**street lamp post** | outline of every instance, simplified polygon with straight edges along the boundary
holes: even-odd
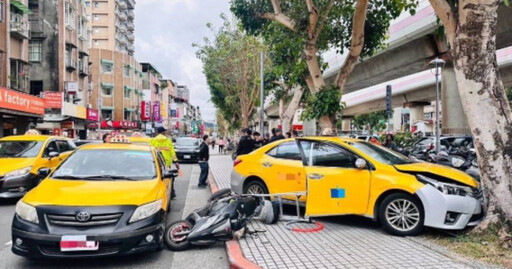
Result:
[[[439,106],[440,104],[439,75],[441,75],[441,70],[444,66],[445,65],[445,61],[441,59],[437,58],[436,58],[430,62],[429,65],[435,67],[436,87],[436,153],[440,153],[440,124],[439,120],[440,116]]]
[[[260,63],[260,89],[260,131],[263,136],[264,134],[264,53],[263,51],[261,52]]]

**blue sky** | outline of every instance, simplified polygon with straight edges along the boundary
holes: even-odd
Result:
[[[218,27],[222,23],[219,15],[222,13],[229,14],[229,0],[137,0],[135,11],[135,57],[140,62],[151,62],[165,78],[169,78],[180,84],[187,85],[191,91],[191,104],[199,105],[204,119],[210,121],[215,118],[215,109],[209,100],[210,96],[206,80],[202,71],[202,62],[196,58],[195,54],[197,49],[192,47],[192,43],[201,43],[204,37],[212,37],[211,32],[207,29],[206,24],[211,23]]]

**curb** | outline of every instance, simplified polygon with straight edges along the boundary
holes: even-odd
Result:
[[[238,240],[230,240],[225,243],[226,247],[227,254],[231,269],[261,269],[263,268],[249,260],[245,258],[242,251]],[[212,193],[215,193],[220,190],[216,182],[215,182],[213,174],[210,171],[209,174],[208,179]]]

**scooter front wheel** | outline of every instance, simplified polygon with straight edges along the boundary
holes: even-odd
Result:
[[[188,233],[192,229],[192,225],[187,221],[181,220],[172,223],[167,226],[165,234],[165,241],[169,249],[173,251],[181,251],[185,250],[190,247],[190,243],[188,240]]]

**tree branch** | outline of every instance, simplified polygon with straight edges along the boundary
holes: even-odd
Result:
[[[453,48],[453,43],[457,27],[457,24],[455,16],[449,4],[446,0],[429,0],[429,1],[435,12],[441,21],[445,29],[445,33],[452,48]]]
[[[345,85],[360,56],[361,53],[364,46],[364,32],[367,10],[368,4],[368,0],[358,0],[357,2],[354,16],[352,29],[351,44],[349,52],[341,69],[337,76],[336,80],[336,84],[342,92]]]
[[[308,36],[310,40],[314,39],[315,36],[317,31],[318,17],[318,11],[314,5],[313,0],[306,0],[306,4],[308,9],[309,15],[309,19],[308,32]]]
[[[296,31],[295,27],[295,23],[287,16],[282,13],[282,11],[279,0],[271,0],[271,1],[273,8],[274,13],[270,13],[256,14],[257,17],[270,20],[275,21],[281,24],[289,29],[293,31]]]
[[[327,20],[328,16],[334,5],[334,0],[331,0],[328,5],[325,11],[321,17],[319,19],[319,23],[316,30],[313,40],[315,42],[317,41],[320,34],[324,27]]]

